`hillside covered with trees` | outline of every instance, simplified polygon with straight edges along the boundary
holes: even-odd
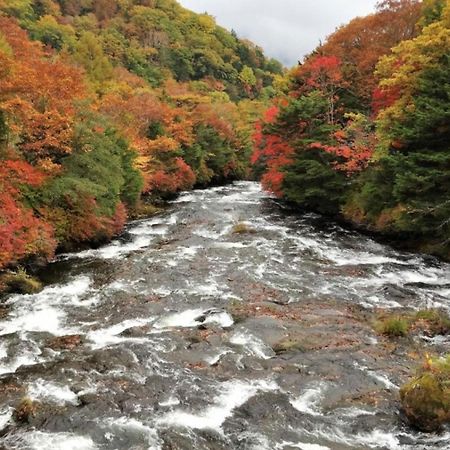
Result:
[[[0,269],[34,258],[50,259],[57,248],[68,249],[85,242],[100,242],[120,232],[130,214],[143,209],[143,200],[153,203],[184,189],[247,177],[251,142],[252,125],[268,99],[274,95],[273,83],[282,73],[282,67],[277,61],[266,59],[261,49],[218,26],[212,17],[193,13],[183,8],[175,0],[60,0],[1,0],[0,8]]]
[[[255,144],[252,162],[266,189],[300,208],[342,218],[360,227],[384,234],[410,246],[448,258],[450,253],[450,6],[447,0],[386,0],[379,3],[377,12],[369,16],[355,19],[337,30],[300,65],[289,73],[284,94],[275,101],[258,125],[254,136]]]

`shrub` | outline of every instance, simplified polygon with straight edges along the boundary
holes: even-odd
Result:
[[[447,357],[435,359],[428,358],[426,363],[417,376],[403,386],[400,391],[400,396],[403,409],[410,423],[421,431],[430,432],[439,430],[443,424],[450,423],[450,354]]]

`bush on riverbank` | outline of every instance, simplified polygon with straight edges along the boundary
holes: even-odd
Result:
[[[420,370],[418,375],[402,387],[400,391],[400,396],[403,409],[408,419],[412,425],[422,431],[428,432],[437,431],[445,424],[450,422],[450,354],[443,358],[431,359],[427,357],[427,361],[424,367]]]

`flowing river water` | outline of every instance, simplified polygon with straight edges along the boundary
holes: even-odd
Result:
[[[255,450],[450,449],[450,431],[428,435],[412,430],[399,412],[398,386],[405,381],[426,350],[444,352],[450,349],[449,338],[427,339],[421,336],[395,341],[378,336],[370,323],[379,311],[450,307],[450,266],[434,259],[396,251],[356,232],[345,230],[314,215],[293,215],[262,191],[257,183],[241,182],[232,185],[182,194],[162,215],[131,223],[121,238],[101,248],[61,256],[45,270],[46,287],[36,295],[11,295],[3,305],[0,332],[0,449],[78,450],[237,449]],[[24,396],[40,403],[24,424],[14,420],[13,410]],[[233,225],[244,221],[249,228],[246,233],[233,233]]]

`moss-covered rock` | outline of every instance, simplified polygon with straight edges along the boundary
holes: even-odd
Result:
[[[25,397],[18,403],[13,412],[13,416],[16,422],[21,423],[28,423],[32,417],[36,414],[40,406],[39,402],[34,401],[27,397]]]
[[[274,344],[272,348],[276,354],[280,354],[290,352],[295,352],[297,351],[302,352],[306,351],[307,346],[304,341],[304,340],[299,337],[288,337]]]
[[[3,291],[22,294],[32,294],[38,292],[42,289],[42,285],[40,281],[33,277],[29,275],[24,269],[19,269],[14,272],[9,272],[2,275],[0,283],[3,287]]]
[[[256,230],[247,224],[243,222],[238,222],[240,223],[237,223],[233,226],[232,231],[233,234],[251,234],[256,232]]]
[[[447,358],[443,358],[436,360],[428,360],[426,369],[416,377],[401,388],[400,395],[403,409],[408,419],[412,425],[422,431],[430,432],[439,430],[443,424],[450,423],[450,354]]]

